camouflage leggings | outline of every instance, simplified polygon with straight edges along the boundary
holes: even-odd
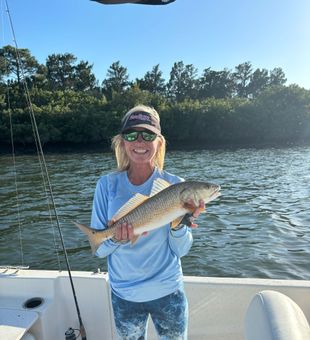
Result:
[[[161,340],[183,340],[187,339],[188,309],[187,299],[183,290],[177,290],[177,291],[167,296],[152,301],[136,303],[121,299],[112,292],[112,302],[116,329],[121,340],[142,340],[146,339],[146,333],[148,317],[151,316],[156,330]]]

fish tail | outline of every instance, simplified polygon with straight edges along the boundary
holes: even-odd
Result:
[[[113,235],[110,231],[111,230],[106,230],[106,231],[94,229],[78,222],[73,221],[74,224],[83,232],[87,235],[91,248],[93,255],[96,251],[102,242],[114,236]],[[100,233],[100,237],[98,237],[98,233]]]

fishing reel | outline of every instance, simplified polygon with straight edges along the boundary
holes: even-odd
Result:
[[[69,327],[67,331],[65,333],[65,340],[76,340],[77,338],[75,333],[75,329],[74,329],[70,327]]]

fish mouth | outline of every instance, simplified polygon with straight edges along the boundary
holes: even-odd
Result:
[[[215,199],[221,195],[220,190],[222,189],[220,188],[222,187],[218,186],[216,187],[215,187],[213,192],[212,193],[209,198],[210,200],[210,201]]]

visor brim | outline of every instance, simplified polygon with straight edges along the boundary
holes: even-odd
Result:
[[[145,128],[145,129],[155,133],[158,135],[162,134],[161,133],[161,131],[155,127],[151,125],[147,124],[134,124],[134,125],[126,127],[125,129],[122,129],[121,133],[125,133],[124,132],[133,128],[137,128],[137,127],[141,128]]]

